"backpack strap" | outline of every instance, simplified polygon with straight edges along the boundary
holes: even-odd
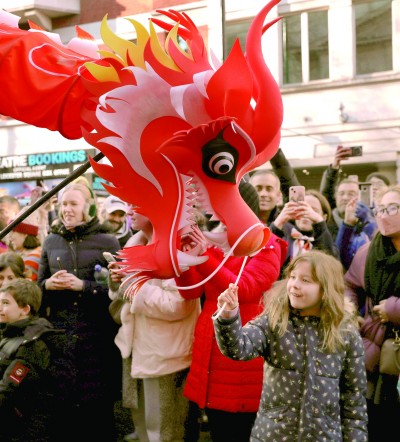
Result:
[[[23,336],[17,336],[19,337],[8,338],[4,338],[1,342],[2,346],[0,350],[0,360],[8,359],[17,351],[21,344],[23,344],[26,340],[27,339]]]

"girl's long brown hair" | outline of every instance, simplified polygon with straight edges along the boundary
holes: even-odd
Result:
[[[291,309],[286,286],[289,277],[292,272],[300,262],[308,262],[311,267],[311,272],[313,281],[319,283],[322,296],[322,300],[320,316],[320,323],[323,333],[323,338],[322,349],[331,352],[337,351],[343,347],[344,341],[343,331],[348,327],[350,323],[356,325],[356,311],[354,306],[350,302],[345,299],[344,292],[345,285],[343,275],[343,268],[341,263],[335,258],[321,251],[313,250],[297,257],[287,266],[285,273],[285,278],[275,283],[271,290],[265,293],[264,298],[264,311],[261,313],[267,315],[269,319],[269,323],[272,330],[276,330],[280,336],[284,335],[287,329]]]

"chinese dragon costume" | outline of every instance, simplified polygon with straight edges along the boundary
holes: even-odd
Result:
[[[149,218],[153,226],[153,236],[150,245],[121,249],[120,255],[128,271],[137,278],[137,287],[149,278],[171,278],[177,276],[189,266],[202,262],[206,258],[189,256],[180,250],[180,237],[194,221],[193,204],[224,224],[229,253],[238,256],[248,256],[260,250],[268,241],[269,232],[240,197],[238,185],[244,175],[270,159],[279,147],[283,110],[279,88],[262,58],[261,35],[278,20],[263,25],[267,14],[280,0],[272,0],[262,8],[250,25],[244,54],[237,39],[225,62],[215,67],[210,62],[202,36],[187,14],[174,11],[157,11],[169,20],[149,19],[149,33],[142,24],[128,17],[137,34],[136,44],[121,38],[110,30],[105,16],[101,25],[101,35],[106,49],[100,48],[89,34],[77,27],[77,36],[65,46],[57,34],[49,33],[30,22],[29,31],[18,28],[19,17],[0,9],[0,113],[35,126],[55,131],[69,139],[83,138],[105,155],[110,164],[91,162],[95,172],[107,182],[104,186],[108,192],[135,206],[135,210]],[[154,26],[160,26],[168,34],[164,43],[160,42]]]

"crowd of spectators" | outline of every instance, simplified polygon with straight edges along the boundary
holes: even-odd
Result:
[[[326,434],[317,418],[319,406],[325,410],[324,395],[318,395],[322,403],[313,405],[311,396],[302,405],[296,395],[309,394],[297,385],[304,375],[307,388],[317,388],[325,370],[309,361],[307,352],[317,350],[322,361],[331,354],[338,368],[327,375],[333,381],[326,394],[332,399],[331,440],[379,441],[382,427],[390,434],[396,434],[396,418],[400,417],[398,375],[380,373],[379,354],[384,341],[400,333],[400,280],[397,272],[400,259],[400,187],[379,172],[371,173],[361,184],[355,176],[342,177],[340,164],[350,156],[347,148],[339,147],[322,177],[319,189],[304,189],[304,199],[297,201],[289,200],[289,188],[302,185],[280,148],[271,162],[272,168],[253,171],[241,181],[239,188],[242,197],[271,232],[269,243],[253,257],[224,259],[226,251],[208,242],[206,230],[221,231],[225,226],[209,222],[199,209],[198,225],[194,225],[184,252],[204,257],[204,262],[189,269],[173,280],[148,280],[130,302],[123,297],[130,284],[120,285],[129,276],[117,259],[108,263],[102,252],[115,256],[122,247],[146,246],[152,239],[152,224],[127,203],[110,194],[99,208],[89,182],[81,179],[66,186],[52,202],[18,223],[0,243],[0,351],[9,363],[0,365],[0,416],[8,419],[21,412],[15,405],[20,399],[43,387],[47,358],[45,332],[61,331],[65,337],[65,357],[70,369],[68,394],[50,411],[45,440],[30,434],[31,441],[79,440],[81,426],[90,426],[94,440],[117,441],[113,407],[119,397],[130,412],[135,431],[124,439],[148,442],[200,440],[200,423],[207,421],[212,441],[295,440],[305,431]],[[25,211],[17,199],[10,195],[0,196],[0,231]],[[21,416],[22,428],[5,436],[14,441],[26,437],[25,429],[40,412],[32,401]],[[14,348],[8,343],[12,332],[22,336],[40,321],[39,341],[34,345],[16,340]],[[312,284],[319,288],[318,309],[299,307],[292,295],[307,297]],[[274,304],[291,337],[292,349],[272,326],[277,320],[270,306]],[[296,432],[276,426],[276,418],[298,423]],[[94,271],[96,264],[108,269],[108,281],[98,281]],[[366,201],[359,188],[369,182],[370,199]],[[223,301],[233,308],[213,318]],[[40,291],[40,297],[33,287],[14,284],[21,279],[31,282]],[[195,286],[214,271],[215,275],[203,285],[187,290],[184,286]],[[363,371],[353,383],[348,367]],[[343,348],[360,358],[357,362],[348,355],[337,357]],[[360,327],[350,326],[349,311]],[[292,359],[298,351],[308,362]],[[341,327],[353,330],[349,339]],[[308,289],[301,288],[305,278],[309,278]],[[310,327],[310,343],[303,327]],[[37,188],[30,205],[40,196]],[[353,407],[355,423],[347,410]],[[20,300],[16,291],[27,292]],[[284,374],[291,372],[286,385]],[[17,367],[24,373],[17,377]],[[279,402],[272,395],[282,395]]]

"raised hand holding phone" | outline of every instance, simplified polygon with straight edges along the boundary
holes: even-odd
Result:
[[[116,259],[114,255],[113,255],[109,252],[103,252],[103,256],[107,261],[109,263],[108,267],[109,271],[109,288],[113,291],[117,291],[120,283],[122,282],[122,280],[126,275],[120,270],[121,268],[119,263]]]

